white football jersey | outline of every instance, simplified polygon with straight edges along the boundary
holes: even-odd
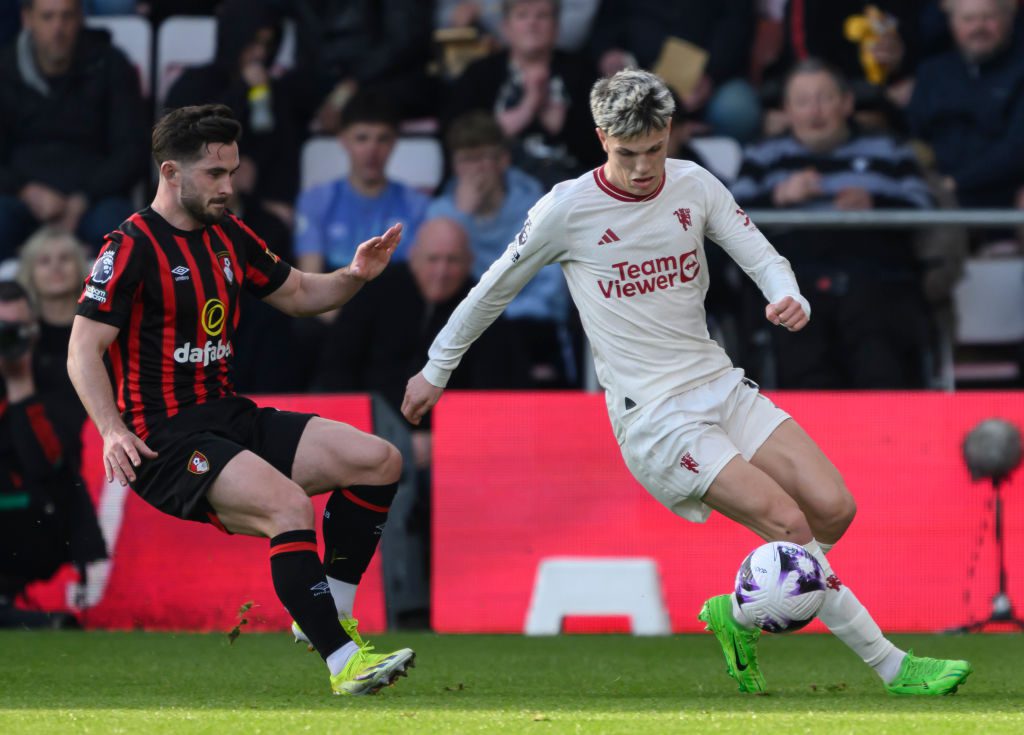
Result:
[[[811,314],[787,260],[781,257],[736,203],[729,191],[710,173],[693,162],[668,159],[662,184],[648,196],[638,197],[612,186],[601,167],[574,180],[559,183],[532,208],[521,232],[466,297],[433,342],[423,374],[429,383],[442,388],[472,342],[492,323],[521,288],[543,265],[560,262],[591,346],[599,382],[606,392],[607,407],[617,436],[633,414],[657,397],[681,392],[711,380],[733,367],[726,353],[708,334],[704,304],[709,278],[704,246],[705,235],[720,245],[757,284],[770,304],[791,295]]]

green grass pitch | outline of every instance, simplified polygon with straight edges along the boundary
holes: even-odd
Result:
[[[317,733],[534,733],[804,733],[823,734],[1024,733],[1024,637],[1019,635],[893,636],[896,644],[925,656],[969,658],[976,671],[956,696],[908,699],[886,695],[875,675],[834,638],[821,635],[763,637],[760,658],[772,693],[760,696],[740,695],[728,675],[712,635],[638,639],[626,636],[566,636],[551,638],[393,634],[376,638],[378,651],[409,644],[418,652],[417,666],[405,680],[373,697],[345,698],[331,696],[324,664],[284,634],[244,634],[231,646],[225,635],[0,632],[0,733]]]

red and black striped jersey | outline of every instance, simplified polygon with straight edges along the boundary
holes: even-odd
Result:
[[[221,223],[193,231],[178,230],[148,207],[127,219],[106,241],[86,281],[77,314],[119,328],[120,333],[107,351],[118,405],[126,425],[139,436],[146,439],[156,424],[187,407],[235,394],[231,378],[232,341],[240,316],[240,288],[245,287],[262,299],[284,284],[291,268],[270,251],[264,242],[236,216],[228,212]]]

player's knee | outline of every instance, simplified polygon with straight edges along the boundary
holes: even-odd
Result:
[[[823,521],[829,532],[831,539],[837,539],[845,532],[852,522],[857,512],[856,503],[852,495],[845,486],[841,479],[838,483],[837,491],[830,498],[825,509]]]
[[[776,504],[766,517],[766,526],[762,531],[770,540],[787,541],[800,544],[808,543],[813,536],[808,520],[795,502]]]
[[[282,486],[284,487],[276,495],[271,512],[271,522],[277,534],[289,530],[309,529],[315,527],[315,514],[312,502],[299,485]]]
[[[402,471],[402,457],[399,451],[390,443],[381,439],[373,443],[372,447],[366,454],[364,458],[366,472],[371,476],[371,481],[364,484],[383,485],[390,484],[398,481]]]

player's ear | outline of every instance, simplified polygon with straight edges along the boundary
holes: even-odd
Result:
[[[160,176],[172,182],[176,180],[180,174],[180,170],[176,162],[168,160],[161,163],[159,170]]]
[[[607,139],[605,132],[599,127],[595,127],[595,131],[603,148],[605,152],[608,152],[608,148]]]

